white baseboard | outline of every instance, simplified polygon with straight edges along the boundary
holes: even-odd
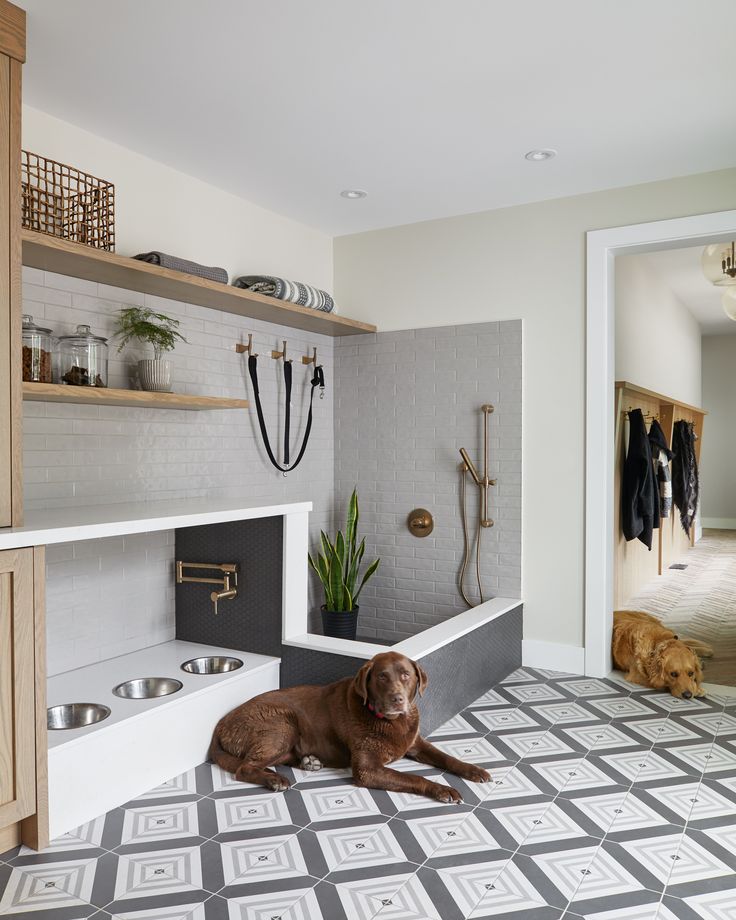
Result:
[[[705,529],[731,529],[736,530],[736,518],[702,518],[702,527]]]
[[[536,668],[540,668],[582,675],[585,671],[585,649],[581,647],[529,639],[522,639],[522,665]]]

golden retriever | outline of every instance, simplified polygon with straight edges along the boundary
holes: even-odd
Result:
[[[653,615],[640,611],[615,611],[614,618],[612,649],[614,667],[624,672],[625,678],[631,682],[657,689],[667,688],[672,695],[686,699],[706,696],[701,684],[703,675],[698,654],[708,658],[714,653],[707,644],[691,639],[681,639]]]

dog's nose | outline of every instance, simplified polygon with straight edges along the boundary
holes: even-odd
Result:
[[[401,694],[395,694],[390,697],[391,702],[396,705],[403,704],[405,697]]]
[[[692,692],[690,691],[683,691],[682,693],[682,697],[686,699],[690,699],[692,696]]]

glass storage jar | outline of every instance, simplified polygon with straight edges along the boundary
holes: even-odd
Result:
[[[78,325],[76,333],[59,337],[59,351],[58,364],[61,383],[69,385],[107,387],[108,357],[107,339],[92,334],[89,325]]]
[[[52,383],[52,356],[54,341],[52,330],[35,325],[31,315],[22,315],[22,379],[26,381],[48,383]]]

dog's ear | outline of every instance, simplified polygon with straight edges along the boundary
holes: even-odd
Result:
[[[422,696],[428,684],[428,676],[424,670],[417,662],[413,662],[414,667],[417,679],[416,690],[415,696],[417,695]]]
[[[698,687],[700,687],[703,679],[702,663],[700,657],[695,653],[693,653],[695,664],[694,668],[695,674],[695,680]]]
[[[368,683],[372,666],[372,662],[368,661],[359,670],[355,677],[353,686],[356,692],[361,698],[363,703],[366,704],[368,700]]]
[[[666,662],[664,654],[666,646],[669,640],[667,640],[658,644],[653,650],[650,655],[648,663],[647,673],[652,689],[661,689],[668,686],[666,676]]]

